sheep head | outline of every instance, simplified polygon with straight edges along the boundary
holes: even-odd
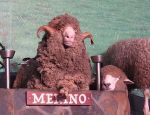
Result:
[[[81,42],[82,41],[86,38],[90,38],[91,40],[91,44],[93,44],[93,37],[91,33],[89,32],[87,32],[81,33],[78,20],[75,18],[67,14],[59,16],[58,16],[53,19],[52,20],[48,25],[41,26],[38,30],[37,32],[37,36],[39,37],[39,33],[43,31],[47,32],[50,35],[48,36],[53,36],[57,34],[57,35],[61,36],[62,40],[61,40],[63,45],[69,47],[73,47],[74,44],[76,40],[78,41],[80,40],[75,38],[80,38]]]
[[[127,77],[123,71],[117,67],[112,65],[106,65],[108,66],[103,67],[101,71],[102,77],[102,88],[105,90],[111,91],[114,90],[127,90],[126,84],[133,84],[133,82],[127,78]]]

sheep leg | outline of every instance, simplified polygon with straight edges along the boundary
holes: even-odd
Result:
[[[89,85],[91,81],[88,79],[87,80],[87,76],[83,74],[80,73],[76,73],[73,77],[74,78],[74,82],[77,86],[79,91],[80,90],[87,90],[85,91],[89,90]]]
[[[69,92],[73,91],[78,90],[78,88],[72,79],[62,79],[64,80],[61,79],[57,84],[57,86],[59,90],[60,95],[63,95],[61,96],[67,97],[68,96]]]

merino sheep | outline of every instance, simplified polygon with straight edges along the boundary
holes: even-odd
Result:
[[[144,113],[144,115],[150,115],[149,101],[150,94],[150,90],[149,89],[145,89],[144,92],[144,98],[145,98],[143,111]]]
[[[37,50],[37,54],[34,59],[30,59],[27,63],[27,64],[21,67],[17,74],[17,77],[14,83],[14,88],[18,88],[21,87],[25,88],[46,89],[50,89],[59,90],[61,94],[66,94],[70,91],[75,90],[89,90],[89,85],[91,82],[91,67],[89,58],[86,52],[85,44],[84,43],[84,39],[88,37],[89,38],[91,39],[91,44],[93,44],[93,37],[91,33],[87,32],[83,33],[81,32],[78,20],[74,17],[67,14],[66,14],[55,17],[48,24],[40,27],[37,32],[37,36],[39,37],[39,33],[43,31],[45,31],[45,35],[43,37],[41,42],[39,42],[39,45]]]
[[[107,51],[104,55],[103,59],[104,63],[104,65],[114,65],[118,67],[124,71],[129,78],[131,80],[135,83],[136,87],[145,89],[146,88],[150,86],[150,39],[148,38],[140,38],[138,39],[133,39],[123,40],[116,43],[110,47],[109,47]]]
[[[104,90],[101,95],[100,97],[99,104],[103,106],[101,107],[105,109],[104,110],[108,112],[112,115],[130,115],[130,106],[128,96],[128,90],[126,84],[126,83],[130,83],[132,84],[133,82],[127,78],[127,77],[123,71],[117,67],[112,65],[106,65],[108,66],[104,66],[101,70],[102,80],[102,86]]]
[[[118,91],[126,91],[128,90],[126,84],[133,84],[133,82],[127,78],[126,74],[119,68],[115,66],[111,65],[106,65],[108,66],[104,66],[101,70],[102,80],[102,87],[104,90],[115,91],[113,90]]]

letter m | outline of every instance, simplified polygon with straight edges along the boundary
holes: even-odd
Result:
[[[35,94],[37,93],[33,93],[32,95],[34,100],[33,103],[34,104],[40,103],[41,104],[45,103],[44,99],[44,95],[46,94],[42,93],[39,97]]]

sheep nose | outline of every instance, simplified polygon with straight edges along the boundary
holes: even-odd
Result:
[[[104,86],[109,87],[110,85],[110,83],[104,83]]]
[[[108,83],[103,83],[103,88],[105,89],[109,89],[109,86],[112,84]]]

